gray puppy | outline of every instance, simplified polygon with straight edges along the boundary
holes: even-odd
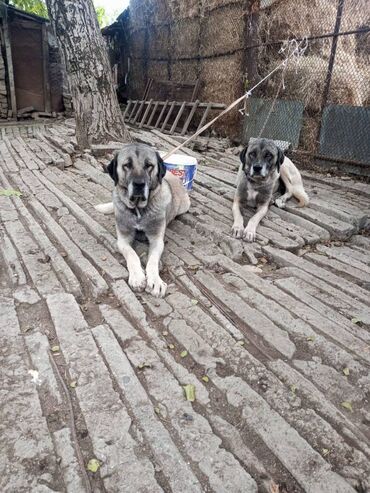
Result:
[[[132,289],[138,291],[146,290],[159,298],[165,295],[167,284],[159,277],[159,263],[164,247],[164,237],[167,224],[177,216],[188,211],[190,206],[190,199],[180,180],[169,172],[166,173],[166,168],[159,154],[151,147],[141,144],[128,144],[117,153],[106,169],[114,181],[113,202],[95,206],[96,210],[105,214],[115,213],[117,236],[117,247],[126,260],[129,277],[128,283]],[[145,235],[149,242],[149,251],[146,272],[142,269],[140,258],[131,245],[134,239]]]
[[[237,181],[237,187],[232,208],[234,220],[232,231],[234,237],[243,239],[250,242],[255,240],[257,227],[267,212],[270,204],[276,194],[281,195],[274,201],[278,207],[284,208],[287,200],[293,196],[298,199],[300,207],[307,205],[309,201],[308,197],[304,189],[301,176],[297,168],[289,158],[285,157],[283,151],[277,147],[273,141],[259,138],[251,140],[247,147],[240,154],[241,165],[239,169]],[[249,221],[245,229],[241,209],[244,205],[257,208],[257,212]]]

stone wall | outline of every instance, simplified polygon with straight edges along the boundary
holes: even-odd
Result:
[[[3,56],[0,48],[0,118],[6,118],[8,115],[8,109],[7,90],[5,76],[5,66]]]

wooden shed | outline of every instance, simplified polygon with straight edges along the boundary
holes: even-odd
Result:
[[[47,19],[23,11],[0,1],[0,118],[14,118],[23,114],[25,110],[49,114],[63,111],[63,73],[61,59],[57,45]]]

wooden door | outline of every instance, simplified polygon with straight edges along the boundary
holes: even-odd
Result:
[[[36,110],[41,111],[45,111],[45,86],[43,51],[43,35],[42,24],[38,22],[24,19],[14,18],[9,24],[15,88],[17,107],[18,111],[26,107],[32,107]]]

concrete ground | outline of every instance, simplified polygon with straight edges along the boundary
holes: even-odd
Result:
[[[370,491],[370,350],[370,239],[362,229],[369,226],[370,192],[367,184],[303,172],[311,203],[308,208],[298,210],[292,200],[285,211],[273,207],[261,225],[257,243],[250,244],[231,238],[231,203],[238,160],[234,155],[215,151],[196,156],[201,160],[189,212],[169,227],[163,262],[163,276],[170,286],[163,301],[146,294],[136,295],[126,286],[127,273],[121,256],[116,253],[113,218],[97,214],[92,205],[109,199],[113,184],[91,153],[76,155],[73,121],[50,125],[0,128],[0,190],[20,190],[22,197],[0,194],[0,395],[0,492],[195,492],[342,493]],[[135,130],[135,138],[170,150],[171,140],[154,133]],[[184,386],[195,387],[195,402],[186,400]],[[97,159],[107,163],[107,155]]]

